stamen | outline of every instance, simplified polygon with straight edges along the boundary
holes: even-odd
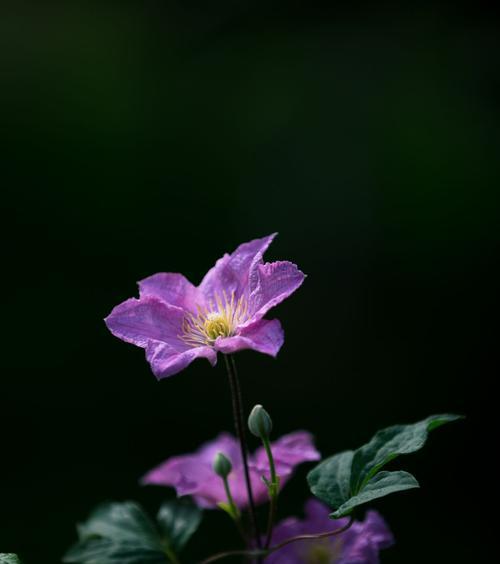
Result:
[[[224,289],[221,296],[217,293],[214,294],[215,305],[213,299],[209,303],[209,309],[205,306],[203,309],[197,305],[197,314],[187,313],[183,321],[182,328],[182,334],[178,337],[191,346],[195,347],[207,345],[211,346],[218,337],[228,337],[234,335],[237,327],[247,319],[248,307],[246,299],[242,295],[237,301],[233,290],[229,298],[228,295]]]

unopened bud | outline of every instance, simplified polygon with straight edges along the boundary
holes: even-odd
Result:
[[[226,478],[232,470],[232,465],[230,461],[222,452],[218,452],[215,457],[213,463],[213,469],[217,475],[218,475],[222,478]]]
[[[272,429],[272,421],[269,415],[265,409],[260,405],[256,405],[252,410],[248,419],[248,426],[251,432],[256,436],[263,439],[268,438],[271,433]]]

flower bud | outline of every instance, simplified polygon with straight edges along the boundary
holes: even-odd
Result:
[[[232,465],[230,461],[222,452],[218,452],[214,458],[213,465],[213,469],[217,475],[218,475],[222,478],[226,478],[232,470]]]
[[[256,405],[252,410],[248,419],[248,426],[250,430],[254,435],[263,439],[268,438],[272,430],[272,421],[269,415],[265,409],[260,405]]]

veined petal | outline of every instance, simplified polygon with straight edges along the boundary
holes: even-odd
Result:
[[[265,354],[275,357],[279,351],[284,342],[284,333],[279,320],[268,320],[260,319],[254,323],[243,328],[239,332],[238,336],[223,338],[219,337],[214,344],[215,350],[228,354],[232,353],[245,349],[252,349]]]
[[[249,304],[250,318],[254,320],[262,318],[267,312],[285,299],[301,286],[306,275],[299,270],[295,264],[287,261],[279,261],[274,263],[256,264],[250,274],[249,286],[250,286]]]
[[[205,301],[210,302],[216,294],[222,296],[224,292],[230,296],[233,291],[237,299],[245,292],[248,281],[250,272],[254,265],[262,261],[263,254],[269,246],[276,235],[275,233],[268,236],[245,243],[241,245],[231,254],[225,254],[205,276],[199,286],[199,290]]]
[[[151,340],[168,344],[171,349],[178,351],[186,350],[187,346],[179,337],[182,332],[182,325],[184,313],[181,308],[168,304],[155,297],[147,297],[139,299],[131,298],[115,307],[105,321],[106,325],[113,335],[125,341],[146,349]]]
[[[217,359],[217,354],[211,347],[205,346],[190,348],[180,351],[171,346],[167,343],[162,342],[150,341],[146,349],[146,357],[151,366],[153,372],[158,379],[169,377],[181,371],[198,358],[207,358],[211,365],[215,366]]]
[[[194,311],[197,298],[197,290],[195,286],[181,274],[175,273],[157,273],[138,282],[140,294],[141,297],[153,296],[166,303],[177,306],[190,311]]]

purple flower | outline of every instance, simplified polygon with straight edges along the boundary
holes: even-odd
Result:
[[[222,480],[214,471],[212,465],[217,452],[223,453],[232,463],[232,470],[228,477],[228,481],[234,501],[239,508],[244,508],[248,503],[239,443],[231,434],[222,433],[214,440],[203,445],[193,454],[177,456],[170,458],[149,472],[142,479],[140,483],[175,487],[178,496],[189,495],[203,508],[215,508],[219,502],[227,502]],[[280,486],[284,485],[291,476],[295,467],[302,462],[319,460],[320,455],[313,445],[312,436],[306,431],[297,431],[282,437],[271,445],[277,473],[280,477]],[[268,490],[260,478],[264,476],[270,478],[269,464],[264,448],[260,447],[249,458],[249,467],[253,493],[256,503],[262,503],[268,500]]]
[[[375,511],[367,511],[364,522],[355,521],[349,529],[338,535],[321,539],[296,541],[273,553],[266,558],[266,564],[318,564],[322,563],[335,564],[379,564],[379,550],[390,547],[394,542],[393,536],[383,518]],[[297,535],[306,534],[316,534],[334,530],[341,527],[347,523],[347,519],[331,520],[328,516],[331,511],[328,507],[317,500],[311,499],[306,503],[304,521],[294,517],[288,518],[280,522],[273,531],[272,544],[277,544]]]
[[[213,367],[216,363],[217,352],[231,353],[244,349],[252,349],[275,357],[285,340],[280,321],[264,319],[265,314],[295,291],[303,283],[304,275],[293,263],[285,261],[263,263],[263,255],[276,234],[241,245],[231,254],[225,254],[205,276],[198,288],[191,284],[183,275],[175,273],[158,273],[139,282],[139,299],[131,298],[115,307],[105,321],[108,328],[116,337],[145,349],[147,358],[157,379],[167,377],[180,372],[194,360],[201,357],[207,358]]]

